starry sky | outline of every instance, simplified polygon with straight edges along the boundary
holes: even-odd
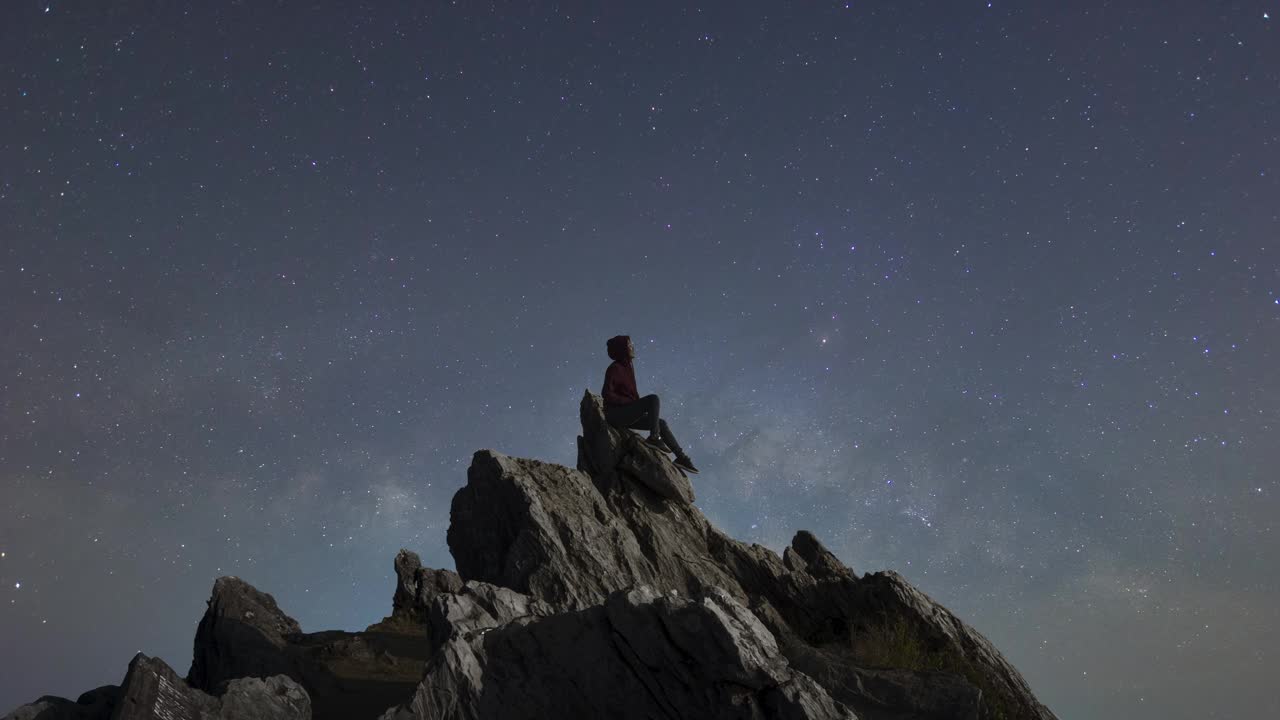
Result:
[[[573,465],[581,393],[601,390],[608,336],[633,336],[640,393],[660,393],[670,425],[703,472],[693,480],[703,512],[730,535],[780,549],[797,529],[810,529],[858,573],[893,568],[990,638],[1060,718],[1256,718],[1280,713],[1271,678],[1280,658],[1280,481],[1280,50],[1276,1],[583,3],[379,2],[13,2],[0,7],[0,308],[0,713],[47,693],[70,696],[120,679],[133,652],[156,654],[184,673],[213,578],[232,573],[273,594],[307,631],[362,628],[390,612],[395,551],[410,547],[430,566],[453,567],[445,542],[449,504],[478,448]]]

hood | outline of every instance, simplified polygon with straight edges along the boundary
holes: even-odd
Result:
[[[607,352],[609,357],[614,360],[625,364],[629,363],[629,358],[627,352],[627,344],[630,338],[626,335],[618,335],[611,338],[607,341]]]

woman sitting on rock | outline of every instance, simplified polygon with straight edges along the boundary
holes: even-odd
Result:
[[[607,368],[602,392],[606,421],[615,428],[649,430],[649,434],[644,442],[664,453],[675,452],[675,465],[684,472],[696,474],[698,470],[681,448],[664,419],[660,418],[660,401],[658,395],[651,394],[641,398],[638,394],[632,361],[635,356],[634,347],[628,335],[618,335],[607,340],[608,355],[614,362]]]

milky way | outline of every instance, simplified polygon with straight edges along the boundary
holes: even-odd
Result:
[[[308,630],[361,628],[389,613],[395,551],[407,546],[435,567],[452,567],[445,541],[449,503],[478,448],[573,465],[582,391],[600,392],[610,335],[633,336],[640,393],[659,392],[672,427],[703,472],[694,479],[700,508],[729,535],[777,548],[808,528],[858,572],[892,568],[988,636],[1060,718],[1268,717],[1280,714],[1271,683],[1280,645],[1277,439],[1280,375],[1280,60],[1274,2],[1070,3],[955,2],[667,3],[128,3],[7,3],[0,13],[0,639],[0,713],[47,693],[69,696],[120,679],[132,654],[142,650],[186,671],[195,627],[215,577],[232,573],[271,593]]]

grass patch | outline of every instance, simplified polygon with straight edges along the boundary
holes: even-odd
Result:
[[[404,635],[421,636],[425,637],[428,632],[428,627],[425,622],[403,615],[394,614],[384,618],[380,621],[367,627],[364,632],[377,632]]]
[[[941,671],[960,675],[981,691],[981,716],[986,720],[1014,720],[1017,716],[1013,709],[1012,699],[995,687],[987,673],[956,651],[944,645],[929,642],[916,625],[901,616],[891,621],[886,620],[853,634],[851,641],[854,656],[859,665],[876,668],[903,669],[918,671]]]

